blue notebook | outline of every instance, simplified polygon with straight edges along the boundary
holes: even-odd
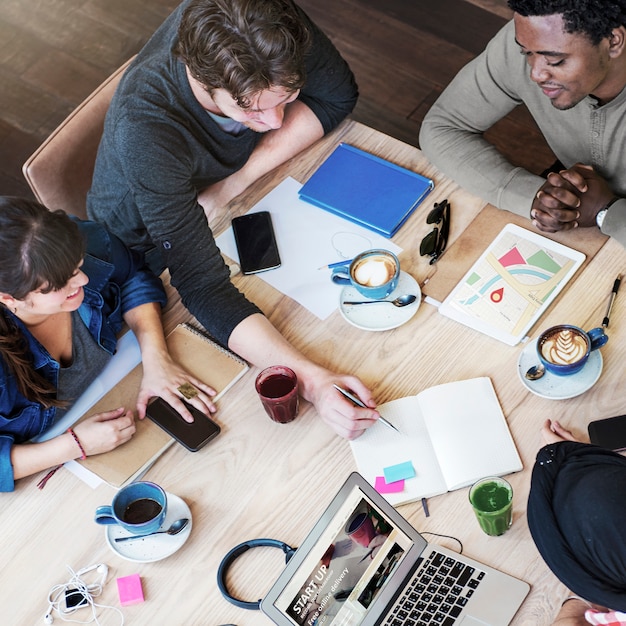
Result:
[[[313,174],[300,190],[300,198],[315,205],[388,237],[392,237],[416,208],[434,187],[433,181],[419,174],[347,144],[341,143]]]

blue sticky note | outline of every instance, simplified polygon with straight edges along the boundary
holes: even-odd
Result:
[[[408,461],[403,463],[387,467],[383,469],[385,479],[386,483],[390,483],[414,477],[416,473],[411,461]]]

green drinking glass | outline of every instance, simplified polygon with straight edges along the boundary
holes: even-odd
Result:
[[[469,499],[481,528],[487,535],[494,536],[502,535],[510,528],[512,521],[512,509],[513,491],[511,485],[501,477],[487,477],[478,481],[470,488]]]

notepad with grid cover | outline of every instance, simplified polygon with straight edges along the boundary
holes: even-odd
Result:
[[[390,238],[394,235],[434,187],[433,181],[429,178],[348,144],[342,142],[320,166],[303,186],[299,193],[301,199]]]

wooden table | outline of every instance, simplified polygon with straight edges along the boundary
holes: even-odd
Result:
[[[237,608],[222,599],[216,584],[216,572],[223,555],[240,541],[269,536],[297,546],[355,465],[348,442],[335,435],[305,402],[297,420],[286,426],[269,421],[254,392],[254,367],[221,400],[216,418],[222,426],[222,435],[196,455],[173,446],[146,475],[189,503],[194,527],[187,543],[177,553],[162,561],[144,564],[123,560],[108,549],[102,528],[92,521],[96,506],[109,503],[114,490],[105,484],[93,490],[66,471],[59,471],[42,492],[35,487],[41,475],[19,481],[15,493],[1,494],[0,525],[3,535],[0,568],[3,625],[41,625],[50,587],[68,579],[66,564],[76,569],[104,561],[112,574],[99,601],[119,606],[115,578],[140,573],[146,602],[123,609],[126,624],[215,625],[228,623],[253,626],[270,623],[262,614]],[[467,554],[531,583],[533,589],[512,623],[539,626],[550,624],[566,592],[543,563],[528,532],[525,509],[533,460],[541,444],[539,429],[546,417],[556,418],[584,437],[589,420],[624,413],[626,398],[622,377],[626,350],[626,298],[618,297],[612,313],[609,344],[603,350],[604,370],[598,383],[589,392],[568,401],[547,400],[530,393],[517,379],[516,364],[522,346],[509,347],[440,316],[434,307],[424,302],[410,323],[394,330],[375,334],[348,325],[337,310],[325,323],[256,277],[238,276],[234,280],[268,315],[285,336],[309,356],[332,369],[356,373],[373,389],[378,402],[412,394],[435,384],[479,376],[490,376],[524,464],[524,471],[509,477],[515,491],[513,527],[503,537],[484,536],[471,514],[465,489],[429,499],[430,515],[427,519],[418,503],[399,508],[417,529],[460,537]],[[288,174],[303,182],[339,141],[346,141],[437,179],[435,191],[393,239],[402,249],[401,266],[421,283],[437,269],[419,256],[419,241],[430,228],[424,220],[433,202],[448,197],[453,207],[451,242],[456,240],[485,204],[440,176],[417,149],[349,121],[305,153],[271,173],[231,205],[228,217],[246,211]],[[615,276],[626,269],[626,251],[610,239],[578,275],[540,321],[539,328],[565,321],[589,328],[601,322]],[[251,550],[236,563],[229,578],[234,593],[251,601],[263,595],[284,564],[282,552],[270,549]],[[187,316],[179,303],[170,307],[165,317],[167,329]],[[108,611],[101,615],[102,625],[119,624],[119,617]]]

